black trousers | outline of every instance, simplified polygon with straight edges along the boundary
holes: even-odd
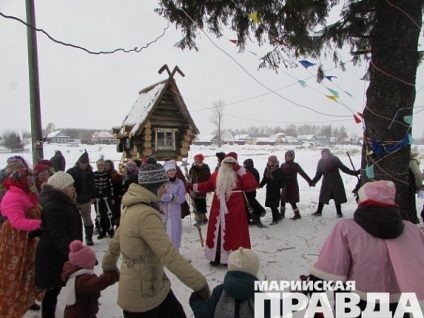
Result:
[[[57,287],[52,289],[47,290],[42,301],[41,307],[42,317],[43,318],[55,318],[55,314],[57,303],[57,298],[61,290],[61,287]]]
[[[157,307],[149,311],[136,313],[134,312],[123,311],[125,318],[187,318],[181,304],[175,296],[171,289],[163,302]]]

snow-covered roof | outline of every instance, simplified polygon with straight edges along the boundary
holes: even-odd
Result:
[[[298,138],[298,140],[311,140],[316,137],[313,135],[299,135]]]
[[[113,134],[108,131],[98,131],[93,134],[92,138],[113,138]]]
[[[148,116],[153,106],[156,102],[161,93],[165,86],[165,82],[161,82],[152,87],[150,90],[141,92],[139,96],[133,105],[128,114],[122,123],[122,127],[127,126],[133,126],[131,130],[131,134],[135,134]],[[124,133],[123,127],[120,133]]]
[[[54,131],[48,134],[46,138],[62,137],[68,137],[70,136],[65,136],[63,132],[60,130],[56,130],[58,131]]]

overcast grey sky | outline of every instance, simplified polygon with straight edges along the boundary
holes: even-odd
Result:
[[[352,112],[362,112],[367,83],[360,80],[368,65],[355,66],[348,62],[346,72],[334,68],[331,61],[321,60],[327,75],[338,76],[331,82],[316,83],[314,76],[316,67],[306,69],[299,65],[295,70],[282,68],[278,74],[270,70],[258,70],[259,58],[253,54],[262,55],[268,50],[253,43],[249,44],[245,53],[239,53],[235,45],[227,39],[235,39],[235,34],[229,31],[221,39],[201,34],[198,43],[200,51],[184,51],[174,48],[175,42],[180,39],[180,32],[171,24],[163,37],[139,53],[117,53],[110,55],[92,55],[79,50],[54,43],[41,33],[37,33],[38,46],[42,124],[45,128],[50,121],[57,127],[90,128],[107,129],[120,125],[136,99],[140,90],[166,78],[166,72],[159,75],[158,71],[163,64],[168,64],[171,70],[177,65],[185,73],[185,77],[175,75],[177,84],[201,134],[212,134],[213,127],[210,121],[212,104],[218,100],[223,100],[227,105],[225,109],[224,128],[238,129],[253,126],[270,126],[307,123],[344,126],[352,133],[361,134],[362,126],[354,122]],[[43,29],[56,39],[95,51],[108,51],[118,48],[130,49],[142,46],[160,36],[168,22],[153,12],[158,2],[153,0],[122,0],[118,2],[110,0],[58,0],[54,1],[36,0],[37,27]],[[0,105],[2,112],[0,119],[0,131],[7,129],[30,129],[26,26],[16,21],[0,17]],[[26,20],[24,1],[0,0],[0,12]],[[423,65],[418,69],[416,106],[424,106]],[[424,117],[424,111],[415,114],[413,134],[422,138]],[[331,95],[327,88],[338,91],[340,105],[324,96]],[[346,52],[341,60],[348,61],[352,58]],[[303,88],[297,80],[304,80],[307,86]],[[307,59],[315,64],[319,61]]]

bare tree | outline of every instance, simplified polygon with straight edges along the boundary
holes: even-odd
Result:
[[[2,142],[3,146],[12,151],[12,152],[17,151],[23,150],[24,145],[20,135],[19,132],[11,130],[7,130],[2,133]]]
[[[216,128],[216,133],[218,140],[218,147],[221,147],[222,143],[223,122],[224,120],[224,111],[225,105],[224,101],[220,99],[219,101],[214,102],[212,110],[211,121],[214,125]]]

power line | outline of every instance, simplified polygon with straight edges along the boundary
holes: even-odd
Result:
[[[170,25],[169,21],[166,26],[163,30],[162,33],[153,40],[147,43],[140,48],[136,47],[132,49],[117,48],[110,51],[92,51],[84,47],[61,41],[54,38],[47,32],[44,29],[36,28],[19,18],[14,16],[6,15],[0,11],[0,16],[1,16],[7,19],[11,19],[17,21],[34,30],[42,33],[55,43],[81,50],[87,53],[95,55],[104,55],[113,54],[118,52],[129,53],[139,53],[143,50],[146,49],[156,42],[165,35]]]

